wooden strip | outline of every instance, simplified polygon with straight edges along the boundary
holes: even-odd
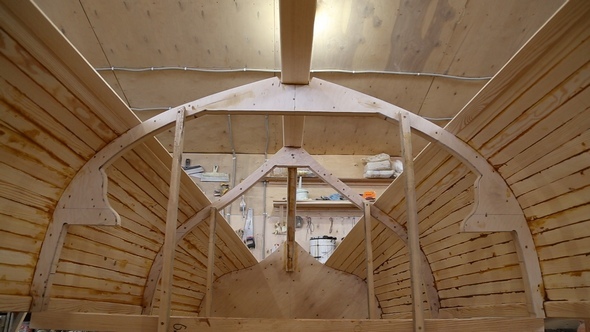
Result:
[[[40,91],[37,85],[16,69],[12,68],[13,65],[0,56],[0,66],[2,66],[4,73],[11,71],[15,72],[10,75],[18,77],[10,77],[8,82],[0,77],[0,95],[2,100],[17,113],[22,121],[28,121],[48,132],[62,142],[62,144],[83,157],[88,158],[96,152],[89,144],[94,144],[96,148],[102,147],[105,143],[97,137],[95,141],[91,140],[96,136],[86,130],[81,132],[75,129],[87,128],[80,120],[74,122],[70,127],[68,123],[61,123],[67,121],[68,117],[59,118],[59,109],[63,106],[54,100],[51,95],[40,97],[39,94],[47,94],[44,90]],[[47,113],[46,109],[55,110],[55,113]],[[43,97],[51,101],[47,106]],[[7,120],[4,116],[2,120]]]
[[[464,241],[454,241],[454,244],[436,251],[436,248],[431,248],[427,253],[430,261],[434,263],[454,256],[460,256],[477,250],[490,248],[497,244],[501,245],[512,241],[512,237],[508,233],[496,233],[488,234],[488,236],[479,236],[475,238],[465,237],[465,233],[461,236]]]
[[[437,278],[437,287],[441,289],[449,289],[455,287],[459,287],[468,285],[472,285],[480,283],[492,282],[500,280],[518,279],[522,277],[519,265],[512,265],[499,268],[489,269],[478,273],[464,274],[459,274],[455,277],[446,279],[438,280]]]
[[[358,222],[362,224],[360,229],[362,236],[360,240],[360,245],[357,245],[354,250],[349,252],[349,256],[345,260],[342,265],[343,271],[348,272],[354,274],[355,271],[361,270],[366,272],[366,245],[364,242],[365,238],[365,234],[364,217]],[[382,226],[375,222],[370,223],[372,237],[372,241],[382,241],[387,235],[383,233],[385,229]],[[364,279],[367,276],[362,276],[358,276]]]
[[[12,295],[0,294],[0,309],[4,312],[12,312],[25,311],[29,311],[30,306],[32,301],[30,296]]]
[[[373,273],[374,273],[373,262],[373,251],[372,247],[371,226],[371,206],[369,202],[365,202],[364,205],[365,246],[366,260],[366,265],[367,275],[366,279],[367,285],[368,309],[369,319],[376,319],[377,315],[375,299],[375,289]]]
[[[427,190],[431,187],[427,185],[423,186],[423,182],[429,180],[430,176],[437,175],[442,176],[446,173],[438,170],[442,167],[449,167],[445,164],[452,163],[457,164],[457,160],[453,161],[454,158],[444,149],[426,149],[419,154],[420,158],[425,158],[429,162],[419,162],[423,159],[416,159],[415,178],[419,181],[416,185],[418,192],[421,193],[421,190]],[[379,207],[385,212],[391,213],[393,211],[399,209],[404,210],[405,206],[404,201],[405,197],[399,194],[403,191],[403,182],[400,177],[393,182],[379,198],[374,204]],[[434,183],[436,183],[438,179],[434,179]]]
[[[574,318],[588,318],[590,311],[590,301],[546,301],[544,305],[548,317],[556,317],[565,318],[569,317]]]
[[[527,304],[515,303],[513,304],[483,305],[477,305],[466,307],[444,308],[440,310],[441,318],[461,318],[484,317],[526,317],[528,314]]]
[[[144,144],[140,144],[124,155],[121,159],[125,159],[129,165],[135,169],[147,179],[152,182],[152,186],[156,187],[159,192],[167,196],[167,191],[169,187],[168,179],[167,175],[169,171],[168,165],[171,156],[167,153],[163,156],[158,156],[163,149],[154,147],[150,148],[150,141]],[[197,189],[196,193],[187,189],[191,187],[196,189],[194,182],[186,176],[183,171],[181,175],[181,184],[179,206],[184,215],[193,215],[196,211],[195,205],[205,200],[207,206],[209,202],[201,191]],[[197,191],[201,197],[197,197]]]
[[[546,293],[547,299],[552,300],[581,301],[587,301],[590,297],[590,287],[577,287],[575,288],[559,288],[555,289],[551,288],[550,289],[546,289]]]
[[[107,252],[104,248],[102,252],[94,253],[84,252],[73,249],[64,248],[60,256],[60,260],[71,262],[81,265],[87,265],[101,269],[106,270],[106,274],[112,271],[115,273],[121,273],[141,278],[145,276],[147,266],[137,266],[134,262],[129,262],[125,259],[119,259],[125,256],[117,256],[116,254],[112,257],[106,256],[100,254]],[[68,241],[70,238],[68,235]]]
[[[470,274],[481,274],[494,269],[509,267],[518,264],[517,255],[513,252],[506,255],[495,257],[484,260],[473,262],[467,265],[450,268],[443,270],[434,271],[434,275],[437,277],[437,281],[463,276]]]
[[[484,90],[477,94],[446,127],[450,132],[456,134],[462,139],[467,142],[497,115],[499,109],[503,109],[510,104],[528,87],[538,82],[554,64],[563,58],[559,55],[567,54],[578,44],[576,40],[584,39],[588,32],[590,22],[586,18],[590,9],[585,1],[571,1],[566,3],[527,43],[487,84]]]
[[[511,280],[503,280],[472,285],[468,285],[444,290],[439,290],[439,296],[443,299],[466,297],[484,295],[504,293],[523,292],[524,290],[524,286],[521,279],[513,279]]]
[[[574,274],[584,270],[586,268],[577,262],[587,260],[587,253],[577,255],[573,255],[556,259],[549,260],[545,260],[541,261],[541,266],[544,273],[545,274],[566,273],[570,273]]]
[[[91,109],[102,111],[96,113],[110,128],[114,128],[117,134],[124,133],[132,125],[137,124],[138,120],[123,102],[104,81],[100,76],[78,52],[63,35],[31,1],[5,3],[0,11],[2,27],[36,59],[43,59],[43,65],[73,94]]]
[[[590,215],[590,204],[586,204],[563,211],[558,212],[544,218],[537,219],[529,222],[533,235],[537,235],[546,231],[550,231],[562,227],[578,223],[578,222],[588,220],[588,216]]]
[[[145,283],[145,278],[124,273],[104,269],[68,261],[61,260],[58,265],[57,272],[62,274],[73,275],[86,276],[88,277],[105,279],[107,282],[114,281],[135,286],[143,287]]]
[[[533,84],[524,88],[524,92],[516,98],[516,100],[505,108],[476,135],[471,140],[470,145],[477,149],[487,158],[495,151],[519,135],[531,125],[546,115],[545,112],[549,112],[560,107],[558,106],[588,84],[588,71],[581,75],[583,81],[568,85],[567,82],[570,75],[575,75],[577,71],[587,63],[588,59],[587,55],[590,51],[590,40],[586,40],[569,54],[563,54],[557,64],[551,68],[543,69],[547,70],[542,79],[543,84]],[[550,96],[539,100],[539,96]]]
[[[315,12],[316,12],[316,0],[279,0],[279,6],[281,61],[281,80],[283,84],[308,84],[310,72]]]
[[[588,197],[590,197],[590,186],[588,186],[578,190],[573,189],[562,195],[543,202],[539,204],[523,209],[527,216],[531,218],[539,218],[544,217],[556,212],[567,210],[567,209],[582,205],[588,202]]]
[[[286,250],[285,270],[288,272],[293,272],[295,268],[295,228],[296,206],[296,188],[297,182],[296,178],[297,172],[297,168],[293,167],[289,167],[288,170],[287,193],[287,233]]]
[[[151,259],[153,259],[154,253],[149,251],[140,251],[135,249],[136,245],[119,238],[110,236],[97,230],[96,228],[92,228],[85,226],[69,225],[68,233],[64,247],[86,252],[101,254],[106,257],[110,257],[122,259],[123,258],[129,263],[139,266],[149,266]]]
[[[49,302],[48,311],[57,312],[97,312],[119,314],[141,314],[141,307],[136,305],[131,305],[115,303],[80,300],[75,300],[56,298],[52,298]]]
[[[539,257],[541,261],[546,260],[570,256],[580,255],[581,254],[590,252],[590,241],[586,238],[582,238],[569,241],[561,242],[548,246],[540,247],[536,249],[539,253]]]
[[[140,174],[136,172],[128,172],[131,174],[126,174],[125,170],[120,170],[118,166],[119,162],[124,158],[120,158],[117,162],[114,163],[112,167],[109,167],[109,180],[116,181],[117,185],[121,186],[135,201],[151,210],[162,220],[164,220],[166,215],[166,204],[158,204],[158,197],[156,197],[161,195],[149,190],[149,187],[144,189],[141,185],[145,178]],[[179,211],[179,219],[184,220],[188,217],[181,211]]]
[[[41,178],[45,178],[48,183],[58,186],[66,182],[68,178],[73,177],[74,171],[63,164],[61,160],[57,159],[53,156],[43,147],[36,144],[33,144],[19,133],[1,123],[0,124],[0,130],[5,134],[0,137],[0,152],[5,155],[18,155],[20,158],[10,158],[4,161],[6,164],[29,173],[34,174]]]
[[[441,307],[467,307],[475,305],[490,305],[503,304],[522,303],[526,303],[526,297],[524,292],[515,292],[511,293],[506,293],[483,295],[470,296],[458,298],[441,298]]]
[[[0,114],[2,118],[2,124],[17,132],[19,136],[28,138],[28,145],[32,143],[38,145],[51,152],[53,158],[58,159],[62,165],[67,165],[75,169],[80,168],[84,162],[83,156],[79,155],[64,143],[57,138],[53,132],[49,132],[43,127],[24,118],[22,114],[18,113],[14,105],[8,105],[5,101],[0,99]],[[25,133],[35,133],[28,135]]]
[[[140,298],[143,292],[143,285],[131,284],[125,283],[119,280],[110,280],[100,276],[87,276],[80,274],[65,274],[58,271],[53,278],[53,282],[54,286],[61,286],[65,288],[83,288],[91,290],[107,298],[109,296],[116,296],[116,294],[120,293],[135,297],[136,299]]]
[[[352,273],[359,270],[359,266],[363,266],[360,269],[366,273],[365,265],[366,259],[365,247],[364,240],[364,218],[358,222],[362,224],[360,229],[362,237],[361,242],[356,247],[354,251],[350,252],[343,265],[342,266],[344,267],[343,271],[347,272]],[[377,232],[375,229],[379,227],[378,223],[371,222],[372,229],[371,234],[379,234],[377,236],[382,234],[382,232]],[[364,279],[367,275],[362,276],[358,276]]]
[[[410,119],[404,114],[400,112],[399,117],[400,137],[402,149],[404,172],[401,174],[405,181],[406,208],[408,217],[408,239],[410,262],[410,272],[412,292],[413,316],[413,326],[415,332],[423,331],[425,326],[422,304],[421,270],[419,234],[419,223],[416,198],[416,186],[412,148]]]
[[[447,255],[448,258],[440,260],[434,261],[431,264],[432,270],[437,271],[455,267],[459,267],[467,262],[471,263],[474,262],[489,259],[497,256],[501,256],[515,252],[515,248],[511,242],[497,242],[490,246],[484,247],[475,245],[470,251],[464,252],[459,252],[454,255]]]
[[[544,98],[535,108],[546,109],[550,114],[540,119],[535,118],[536,122],[530,124],[530,127],[519,131],[520,136],[512,137],[510,141],[505,142],[494,154],[489,157],[490,164],[499,165],[503,164],[522,152],[541,138],[560,127],[585,110],[584,104],[583,100],[588,100],[589,89],[585,88],[581,92],[577,90],[588,85],[590,64],[588,64],[565,82],[565,89],[556,91],[557,98]],[[562,105],[553,105],[554,102],[566,98]],[[567,93],[566,97],[561,95]]]
[[[3,41],[0,51],[11,63],[2,63],[3,72],[2,76],[7,78],[13,85],[30,98],[34,100],[37,105],[44,105],[43,109],[52,109],[51,115],[60,121],[63,125],[74,133],[93,149],[98,149],[103,146],[105,142],[112,140],[116,137],[112,130],[101,121],[96,114],[92,111],[69,91],[34,57],[20,46],[8,35],[0,29],[0,37]],[[13,70],[13,65],[17,70]]]
[[[580,128],[588,128],[590,121],[585,113],[579,116],[565,125],[550,133],[522,153],[516,156],[507,163],[499,168],[509,185],[513,186],[517,182],[577,155],[587,150],[586,144],[590,139],[590,131],[581,131]]]
[[[552,245],[563,241],[566,239],[570,240],[584,238],[590,238],[590,226],[589,228],[590,219],[588,219],[583,222],[580,222],[575,224],[565,225],[559,228],[543,232],[534,237],[535,239],[535,243],[540,247]],[[590,218],[590,215],[585,217]]]
[[[173,271],[173,265],[176,243],[175,239],[178,220],[178,205],[180,186],[180,178],[184,137],[184,130],[185,108],[180,108],[177,112],[172,167],[171,168],[170,191],[169,191],[166,222],[166,228],[163,254],[164,262],[161,285],[162,289],[161,294],[161,300],[162,304],[159,309],[158,322],[158,332],[168,332],[170,325],[170,313],[171,293],[173,285],[172,281]]]
[[[205,317],[212,317],[212,306],[214,269],[213,266],[215,262],[215,237],[216,224],[217,210],[215,207],[211,207],[210,217],[209,224],[209,244],[207,254],[208,259],[207,266],[206,294],[205,299],[206,300],[204,314],[205,312]]]
[[[53,285],[51,290],[52,294],[52,298],[65,298],[75,300],[84,300],[102,302],[111,302],[129,305],[138,305],[140,297],[136,295],[132,295],[119,292],[120,293],[114,293],[108,292],[100,293],[88,288],[81,288],[58,285]]]
[[[575,172],[549,184],[545,181],[539,181],[539,187],[523,195],[518,198],[519,202],[524,210],[530,207],[537,206],[546,201],[550,201],[561,195],[565,195],[569,192],[573,192],[581,190],[582,188],[590,185],[590,176],[587,176],[584,169],[580,170],[573,170],[571,169],[566,172]],[[590,158],[588,158],[587,165],[580,165],[580,168],[590,168]]]

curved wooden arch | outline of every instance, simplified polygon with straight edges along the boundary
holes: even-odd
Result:
[[[410,118],[410,126],[429,140],[439,144],[464,163],[478,176],[475,182],[475,207],[462,223],[462,230],[476,232],[508,231],[513,234],[521,266],[530,315],[544,318],[541,270],[532,237],[521,208],[512,192],[503,179],[479,153],[452,134],[419,116],[383,101],[344,87],[314,78],[309,85],[298,86],[281,84],[277,78],[270,78],[222,92],[179,106],[185,108],[187,118],[196,118],[209,113],[222,114],[263,114],[316,116],[321,115],[377,116],[389,121],[397,121],[399,113]],[[177,107],[154,117],[133,128],[110,143],[85,164],[71,182],[60,199],[54,213],[52,229],[64,234],[65,225],[74,224],[115,225],[120,224],[120,217],[109,204],[106,194],[107,177],[104,171],[114,160],[149,136],[155,135],[173,126],[176,119]],[[40,258],[54,263],[38,265],[33,282],[33,309],[41,310],[47,300],[51,269],[57,262],[64,236],[53,236],[49,231],[41,248]],[[177,233],[177,241],[199,223],[194,221],[199,218],[204,209],[181,226]]]

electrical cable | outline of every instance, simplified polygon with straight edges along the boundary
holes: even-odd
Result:
[[[94,69],[97,71],[114,71],[137,72],[162,71],[187,71],[215,73],[257,72],[262,73],[280,73],[282,70],[275,69],[253,68],[203,68],[187,66],[169,66],[135,67],[126,67],[113,66],[109,67],[99,67]],[[491,76],[462,76],[446,74],[425,72],[410,72],[398,71],[376,70],[355,70],[333,69],[312,69],[309,73],[333,73],[356,74],[375,74],[396,75],[417,76],[421,76],[473,81],[476,80],[488,80],[492,78]]]

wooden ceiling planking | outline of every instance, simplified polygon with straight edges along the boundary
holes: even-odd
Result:
[[[466,1],[441,2],[363,1],[323,1],[318,4],[316,35],[314,39],[314,52],[311,69],[378,70],[421,72],[433,72],[472,76],[492,76],[510,57],[545,21],[564,1],[549,1],[541,5],[531,2],[520,2],[516,4],[508,0],[491,3],[474,3]],[[487,41],[483,46],[481,40]]]
[[[212,73],[178,70],[156,71],[141,72],[116,72],[117,81],[120,85],[131,107],[138,108],[162,108],[175,107],[207,96],[215,93],[275,76],[271,73],[248,72],[230,73]]]
[[[50,0],[34,0],[35,4],[42,10],[45,15],[51,19],[53,18],[53,23],[59,30],[94,67],[110,67],[111,65],[108,60],[99,41],[92,25],[87,16],[85,8],[79,0],[68,0],[60,1],[59,5]]]
[[[456,2],[450,4],[434,2],[419,4],[384,1],[374,2],[335,2],[323,1],[319,4],[312,66],[317,69],[370,70],[392,70],[446,72],[469,76],[492,75],[562,1],[550,1],[539,4],[516,4],[506,1],[499,5]],[[206,2],[179,3],[172,5],[145,2],[105,4],[99,2],[65,3],[63,12],[54,4],[39,0],[41,8],[50,7],[46,14],[62,29],[75,45],[95,42],[93,46],[78,46],[82,52],[96,52],[96,38],[101,43],[110,65],[131,67],[192,66],[211,68],[250,68],[277,69],[277,4],[273,1],[252,3],[239,1],[214,5]],[[451,117],[486,81],[469,82],[440,79],[380,75],[314,74],[387,101],[418,114],[430,117]],[[273,74],[249,73],[189,73],[178,71],[144,73],[102,72],[106,79],[130,106],[139,108],[172,107],[225,89],[254,81]],[[484,48],[464,40],[490,40]],[[476,73],[482,63],[488,64],[484,73]],[[352,145],[346,144],[335,149],[339,153]],[[95,67],[99,66],[89,53],[88,59]],[[188,151],[199,152],[196,146],[188,145]],[[398,40],[392,36],[403,28]],[[97,37],[89,36],[90,25]],[[261,151],[260,146],[244,151]],[[400,54],[397,45],[406,50]],[[418,50],[419,56],[407,50]],[[355,151],[348,154],[358,154],[363,152]]]
[[[477,3],[466,1],[461,7],[453,5],[454,19],[452,23],[452,33],[443,42],[441,53],[444,54],[435,68],[435,72],[442,72],[462,76],[493,76],[512,56],[551,16],[566,1],[562,0],[546,1],[542,3],[531,1],[519,1],[501,0],[501,1]]]
[[[173,3],[146,1],[105,3],[98,1],[82,1],[84,9],[111,66],[134,67],[169,66],[182,66],[212,68],[253,68],[276,69],[275,58],[275,31],[274,0],[252,2],[248,1],[216,2],[203,1],[197,2],[177,2]]]

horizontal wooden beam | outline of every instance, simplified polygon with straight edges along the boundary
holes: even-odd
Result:
[[[260,319],[226,318],[178,317],[173,316],[169,320],[175,331],[234,331],[238,330],[248,332],[273,330],[280,331],[306,331],[310,332],[327,331],[412,331],[412,319],[389,320],[387,319],[365,320],[340,319],[336,320],[312,319]],[[31,327],[37,329],[90,330],[123,332],[132,331],[138,331],[149,332],[156,331],[157,316],[77,313],[39,312],[32,314]],[[472,331],[502,332],[507,331],[544,331],[544,319],[528,318],[484,318],[462,319],[425,319],[425,330],[441,332]]]

